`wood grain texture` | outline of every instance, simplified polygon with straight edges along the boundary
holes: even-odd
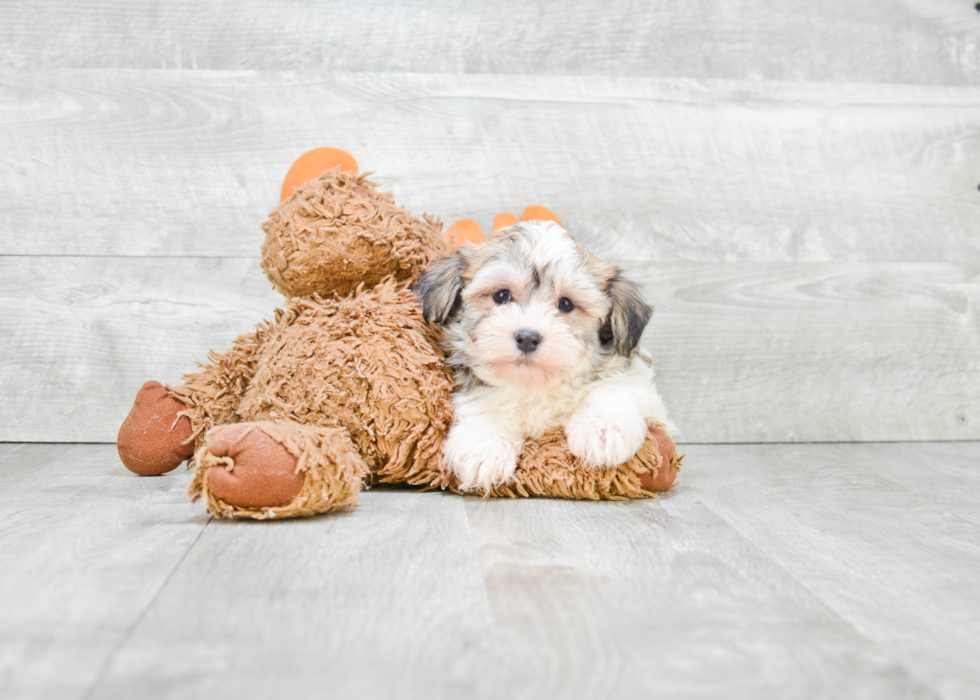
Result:
[[[825,263],[676,263],[653,265],[630,262],[623,265],[657,309],[643,342],[654,356],[662,392],[687,442],[835,441],[980,439],[980,270],[974,265],[895,263],[874,265]],[[7,400],[0,405],[0,440],[112,441],[141,383],[151,379],[175,383],[212,349],[223,352],[238,334],[250,331],[282,301],[263,277],[256,261],[248,259],[20,258],[0,258],[0,276],[8,290],[0,299],[0,380]]]
[[[92,693],[91,698],[127,698],[344,697],[348,698],[503,697],[500,675],[486,665],[493,656],[493,617],[479,567],[472,551],[463,500],[450,494],[424,494],[395,490],[372,493],[348,515],[275,523],[215,522],[210,526]]]
[[[680,491],[654,503],[603,504],[551,501],[467,502],[470,525],[495,614],[500,660],[519,698],[564,697],[601,698],[689,697],[778,698],[927,695],[929,691],[890,657],[769,560],[767,555],[714,514],[681,481]]]
[[[188,508],[183,492],[189,479],[186,473],[164,479],[136,477],[121,468],[114,445],[0,445],[0,489],[4,494],[4,524],[0,531],[0,696],[8,700],[81,697],[83,690],[95,683],[109,659],[153,601],[210,519],[202,509]]]
[[[447,222],[470,216],[489,229],[494,214],[538,202],[553,208],[581,241],[601,257],[642,260],[754,261],[949,262],[980,259],[980,244],[973,232],[980,217],[980,87],[705,81],[608,77],[202,72],[9,70],[0,72],[0,255],[257,256],[258,227],[276,201],[281,180],[294,158],[311,147],[328,145],[346,148],[412,211],[433,213]]]
[[[5,699],[321,697],[350,698],[647,698],[972,698],[980,678],[975,662],[980,615],[980,524],[967,506],[980,500],[980,442],[889,445],[726,445],[690,447],[677,489],[654,501],[622,503],[487,500],[390,488],[371,489],[349,514],[271,523],[211,521],[181,495],[187,473],[139,478],[124,472],[111,445],[0,445],[0,484],[8,504],[7,526],[0,531],[0,691]]]
[[[0,27],[0,66],[21,69],[33,67],[258,70],[300,69],[337,71],[656,76],[710,78],[970,84],[980,81],[980,49],[976,41],[978,20],[972,3],[959,0],[829,0],[825,2],[740,0],[717,3],[652,3],[635,0],[547,2],[510,0],[476,3],[454,0],[397,3],[374,0],[358,2],[278,3],[271,0],[221,0],[203,5],[185,0],[163,3],[156,0],[81,2],[15,0],[5,3],[4,22]]]
[[[772,442],[979,439],[980,431],[980,270],[977,265],[800,263],[726,264],[667,263],[656,267],[632,263],[624,266],[645,288],[658,310],[643,342],[654,355],[660,387],[686,439],[692,442]]]
[[[977,460],[971,458],[975,446],[968,443],[949,444],[938,447],[933,443],[917,443],[867,444],[853,446],[847,453],[853,462],[859,462],[877,478],[899,483],[934,500],[947,513],[955,518],[980,526],[980,515],[972,491],[978,473]]]
[[[959,515],[961,499],[947,494],[954,483],[963,488],[959,495],[975,500],[979,481],[980,445],[882,446],[855,445],[749,446],[735,452],[718,447],[692,447],[688,458],[698,466],[688,485],[705,505],[827,605],[837,616],[883,649],[939,697],[972,697],[980,681],[980,667],[962,665],[963,658],[975,658],[980,640],[980,590],[974,585],[980,553],[980,523]]]

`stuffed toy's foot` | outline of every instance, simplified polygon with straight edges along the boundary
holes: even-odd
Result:
[[[640,473],[639,478],[641,487],[646,491],[657,492],[669,490],[673,485],[676,479],[681,460],[677,455],[675,443],[662,425],[654,425],[649,428],[648,440],[655,440],[660,459],[660,465],[656,468]]]
[[[297,517],[333,511],[354,505],[368,470],[346,432],[339,428],[325,428],[288,422],[282,423],[259,421],[215,427],[207,432],[193,459],[195,476],[188,488],[188,495],[194,500],[203,497],[210,512],[220,517],[241,517],[259,519]]]
[[[231,459],[233,469],[221,468],[212,469],[209,473],[208,482],[212,495],[230,505],[241,507],[257,507],[280,506],[289,503],[302,490],[306,477],[305,473],[297,470],[297,458],[292,455],[281,445],[261,430],[250,424],[234,424],[223,428],[210,440],[209,451],[214,457]]]
[[[155,381],[149,381],[141,388],[136,397],[133,407],[121,426],[117,439],[117,449],[122,462],[132,472],[142,475],[158,475],[170,471],[192,456],[194,451],[191,423],[187,417],[178,415],[187,409],[184,404],[170,394],[163,385]]]

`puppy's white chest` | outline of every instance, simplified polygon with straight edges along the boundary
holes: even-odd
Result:
[[[528,396],[515,407],[515,413],[524,431],[526,437],[536,438],[551,429],[562,425],[574,411],[581,402],[573,395],[569,393],[552,394]]]
[[[533,390],[505,387],[496,387],[477,396],[455,396],[454,401],[457,414],[460,418],[472,413],[478,413],[492,419],[518,433],[514,438],[537,438],[547,431],[560,426],[571,416],[584,400],[585,394],[581,388],[564,387],[548,390]]]

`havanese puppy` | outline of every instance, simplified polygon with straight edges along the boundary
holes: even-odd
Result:
[[[665,424],[672,435],[675,431],[653,381],[655,376],[649,356],[636,348],[652,313],[634,284],[624,279],[616,266],[598,260],[555,222],[526,220],[499,231],[484,245],[462,247],[455,256],[439,260],[421,277],[414,288],[426,322],[443,325],[448,362],[455,371],[457,386],[453,399],[455,418],[444,447],[444,458],[464,490],[487,492],[511,479],[524,441],[562,425],[571,452],[592,467],[618,466],[636,453],[645,441],[649,418]]]

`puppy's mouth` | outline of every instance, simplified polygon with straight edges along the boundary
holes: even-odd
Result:
[[[560,382],[562,373],[555,368],[546,366],[534,358],[528,357],[523,357],[514,359],[489,362],[486,366],[497,380],[506,384],[517,386],[524,388],[552,386]]]
[[[532,358],[521,358],[510,360],[493,360],[486,362],[486,366],[494,372],[504,372],[516,368],[538,369],[539,365]]]

